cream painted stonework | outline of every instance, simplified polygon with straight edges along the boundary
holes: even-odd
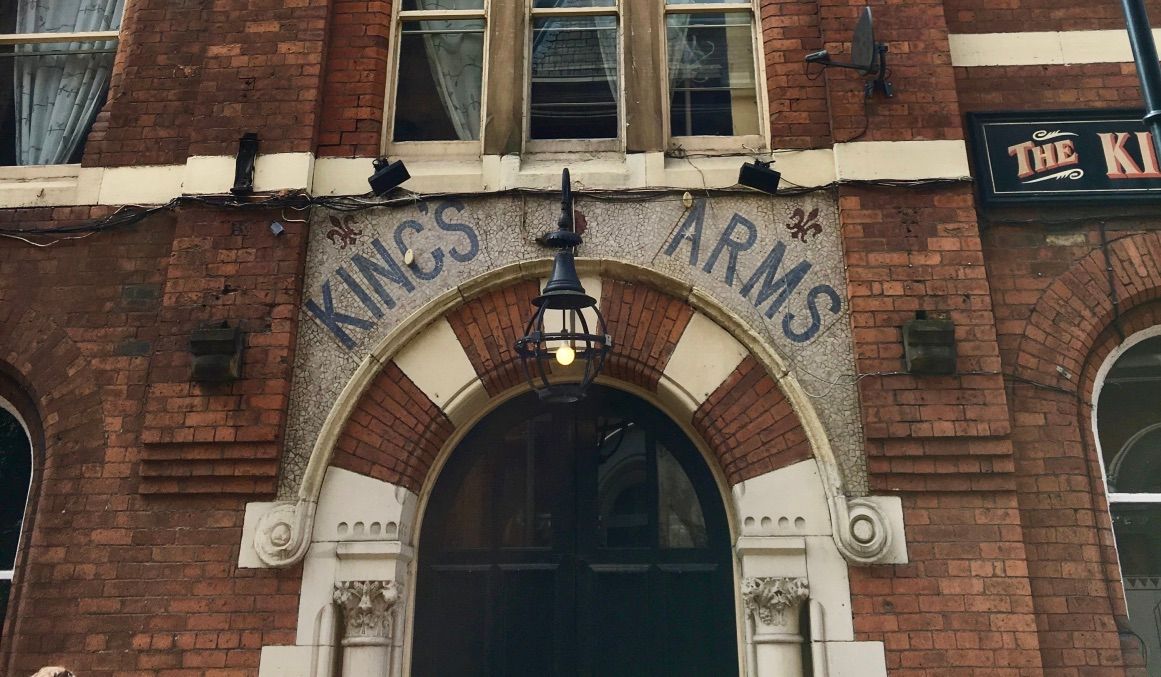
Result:
[[[263,647],[260,676],[339,677],[332,669],[341,651],[344,677],[371,674],[398,677],[408,674],[407,657],[415,587],[412,549],[420,516],[415,510],[420,498],[400,487],[336,468],[329,468],[321,489],[303,569],[296,646]],[[853,642],[848,566],[830,533],[831,513],[825,481],[812,459],[746,481],[723,497],[735,528],[739,650],[743,673],[750,677],[798,677],[801,673],[801,630],[797,624],[797,608],[810,604],[812,656],[817,674],[874,677],[887,675],[882,642]],[[256,509],[247,513],[246,531],[254,533],[254,523],[267,504],[252,504]]]
[[[599,297],[601,280],[647,281],[701,309],[680,340],[660,389],[668,403],[690,412],[741,362],[741,342],[763,347],[775,377],[796,394],[791,396],[803,420],[819,420],[811,435],[835,460],[834,470],[854,496],[865,492],[865,463],[862,453],[841,248],[834,202],[824,192],[791,199],[727,193],[696,198],[688,208],[678,192],[635,201],[580,194],[575,205],[585,229],[578,266],[588,291]],[[295,497],[313,453],[327,453],[345,413],[379,364],[392,359],[459,426],[485,406],[480,385],[442,316],[471,297],[524,280],[542,281],[550,267],[549,252],[534,244],[535,237],[553,228],[559,213],[559,197],[531,195],[435,200],[351,214],[316,210],[312,224],[280,499]],[[515,312],[531,315],[532,306]]]

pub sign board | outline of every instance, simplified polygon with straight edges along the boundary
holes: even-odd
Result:
[[[981,200],[985,204],[1018,204],[1023,203],[1161,201],[1161,166],[1150,135],[1142,121],[1142,110],[1088,110],[1084,111],[1055,111],[976,113],[967,115]]]

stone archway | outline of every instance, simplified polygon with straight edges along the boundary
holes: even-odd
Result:
[[[853,642],[847,563],[906,562],[898,498],[849,498],[825,431],[810,402],[776,353],[741,322],[694,289],[626,264],[590,263],[581,267],[585,288],[600,299],[617,347],[602,381],[654,401],[693,438],[715,472],[730,514],[738,564],[739,598],[745,598],[745,664],[765,674],[780,674],[778,654],[800,644],[797,634],[778,630],[791,615],[784,604],[806,600],[792,581],[812,579],[810,597],[818,625],[811,634],[821,661],[881,662],[882,644]],[[380,666],[394,676],[404,674],[410,608],[408,587],[417,517],[446,456],[472,424],[511,396],[525,390],[511,346],[521,334],[540,271],[516,267],[498,272],[469,295],[458,289],[386,338],[364,361],[332,411],[312,454],[298,503],[251,504],[244,538],[253,538],[253,550],[243,554],[243,566],[282,566],[305,559],[298,648],[313,646],[316,658],[327,651],[325,627],[334,622],[333,610],[320,616],[337,582],[342,600],[379,606],[378,620],[347,627],[343,646],[351,664]]]

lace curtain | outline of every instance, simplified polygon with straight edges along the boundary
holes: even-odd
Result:
[[[113,62],[116,41],[24,44],[16,46],[14,101],[17,119],[16,132],[16,162],[25,166],[66,163],[81,145],[97,112],[107,86]],[[16,32],[21,33],[56,33],[118,30],[125,0],[18,0]]]
[[[460,32],[464,23],[445,20],[419,21],[423,36],[428,59],[439,96],[460,140],[479,139],[482,81],[484,32]],[[417,0],[418,10],[443,10],[474,9],[480,6],[479,0]]]

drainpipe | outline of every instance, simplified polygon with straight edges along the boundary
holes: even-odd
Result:
[[[1143,0],[1122,0],[1122,5],[1126,20],[1126,25],[1140,81],[1146,112],[1143,120],[1152,137],[1154,146],[1161,158],[1161,69],[1151,28]]]

